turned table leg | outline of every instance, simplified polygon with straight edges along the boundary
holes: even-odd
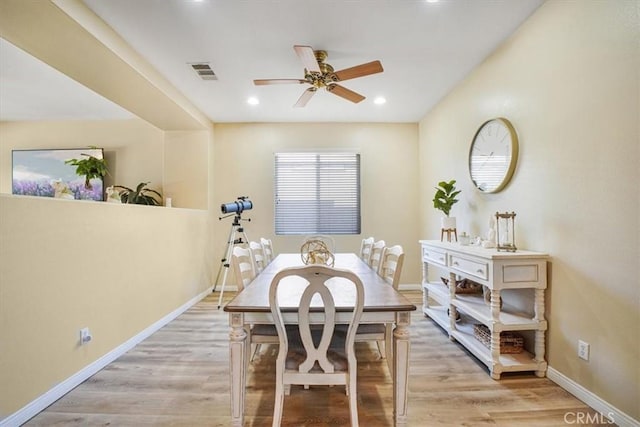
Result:
[[[245,393],[246,385],[247,349],[247,334],[244,327],[244,318],[242,313],[230,313],[230,322],[231,328],[229,336],[230,340],[230,354],[231,394],[231,425],[239,427],[243,426],[244,420]]]
[[[394,343],[393,348],[393,383],[394,391],[393,395],[394,407],[394,426],[406,426],[408,419],[407,411],[408,401],[409,358],[410,348],[410,333],[409,329],[410,321],[410,313],[406,312],[401,312],[396,314],[396,328],[394,329],[393,338]]]

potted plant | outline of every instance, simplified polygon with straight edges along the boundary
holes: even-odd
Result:
[[[442,227],[441,239],[445,231],[448,235],[452,231],[456,234],[456,217],[450,217],[450,212],[453,205],[458,202],[457,196],[462,190],[457,190],[455,186],[456,180],[452,180],[450,181],[441,181],[436,188],[436,192],[433,200],[434,208],[442,211],[445,216],[441,218],[441,229]]]
[[[88,154],[82,153],[80,154],[86,158],[78,159],[70,159],[65,161],[65,163],[76,167],[76,175],[85,177],[85,188],[90,190],[92,187],[90,180],[96,178],[102,179],[109,174],[107,167],[107,163],[105,159],[100,159]],[[98,148],[93,146],[89,147],[93,149]]]
[[[122,203],[129,204],[136,204],[157,206],[161,205],[162,195],[158,192],[152,189],[147,188],[148,182],[141,182],[136,188],[135,190],[124,186],[116,185],[114,187],[119,189],[120,199]]]

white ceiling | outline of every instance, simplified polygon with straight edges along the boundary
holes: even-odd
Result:
[[[417,122],[445,95],[504,41],[544,0],[442,0],[436,3],[418,0],[85,0],[85,4],[104,20],[196,106],[214,122]],[[68,118],[74,114],[120,118],[127,113],[85,88],[71,81],[3,41],[0,45],[0,120]],[[307,85],[254,86],[252,80],[259,78],[304,78],[303,67],[293,49],[295,43],[328,51],[328,62],[337,70],[380,59],[385,72],[346,81],[342,85],[365,96],[365,100],[357,105],[324,91],[319,91],[304,108],[292,108]],[[188,64],[207,61],[218,77],[215,81],[201,81]],[[372,102],[378,95],[387,98],[387,104],[377,106]],[[247,105],[247,99],[253,95],[261,101],[257,106]]]

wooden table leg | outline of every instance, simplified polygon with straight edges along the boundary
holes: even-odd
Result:
[[[393,378],[394,426],[406,426],[408,421],[407,406],[408,408],[408,387],[410,340],[410,333],[409,329],[410,321],[410,313],[406,312],[399,312],[396,316],[396,328],[394,329],[393,338],[394,343],[393,348]]]
[[[244,317],[242,313],[230,313],[230,358],[229,358],[231,378],[231,388],[230,392],[231,402],[231,425],[237,427],[243,426],[244,422],[244,415],[246,382],[247,352],[247,334],[244,327]]]

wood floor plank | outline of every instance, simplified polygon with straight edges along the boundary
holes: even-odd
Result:
[[[26,426],[227,426],[230,419],[229,378],[228,315],[217,308],[218,294],[212,294],[80,385],[29,421]],[[446,335],[441,329],[417,311],[413,313],[409,387],[409,426],[562,426],[567,413],[595,413],[590,408],[547,379],[526,373],[509,374],[499,381],[492,380],[485,367]],[[386,362],[380,359],[375,344],[357,342],[358,372],[358,401],[360,424],[367,427],[392,427],[392,385]],[[293,387],[290,395],[285,398],[283,426],[349,426],[348,401],[343,387],[331,387]],[[271,426],[274,397],[274,365],[278,346],[264,345],[249,369],[246,400],[246,426]],[[421,305],[421,293],[407,291],[407,295],[416,305]]]

